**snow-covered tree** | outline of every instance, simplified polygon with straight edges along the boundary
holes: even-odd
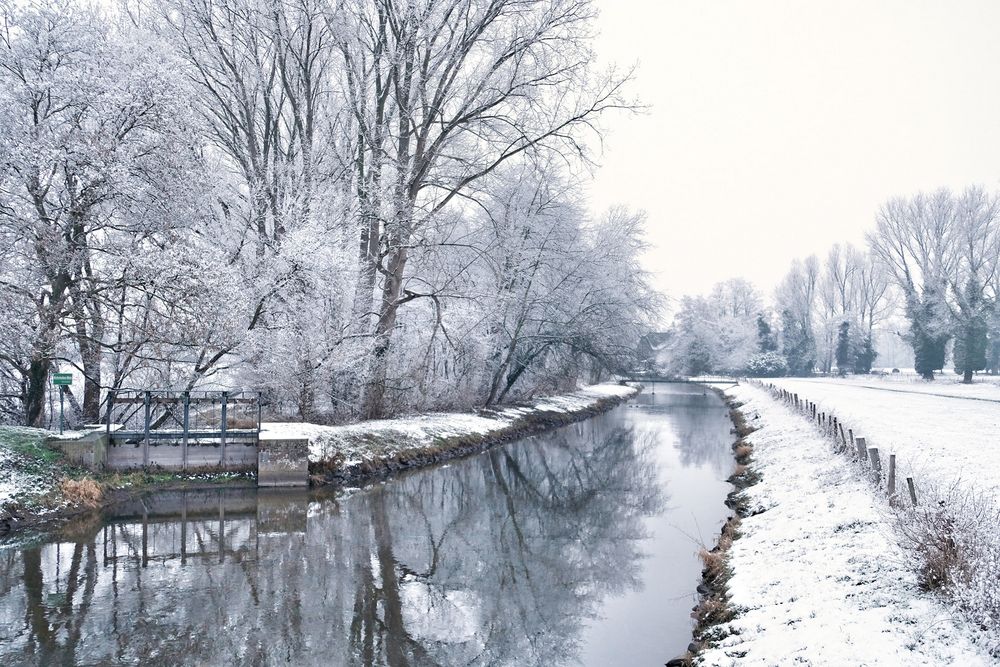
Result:
[[[709,296],[687,296],[683,298],[672,327],[671,359],[667,367],[672,373],[694,375],[708,372],[741,373],[745,371],[750,358],[762,350],[759,325],[762,315],[762,299],[754,287],[743,279],[731,279],[716,285]]]
[[[308,419],[337,421],[403,410],[467,406],[560,389],[632,364],[636,342],[660,307],[641,266],[643,214],[618,207],[596,218],[587,213],[580,184],[599,116],[630,104],[621,95],[625,76],[594,69],[591,2],[584,0],[397,2],[378,0],[261,2],[257,0],[167,0],[96,9],[71,0],[43,4],[3,3],[0,63],[0,253],[0,411],[5,419],[43,423],[48,373],[59,365],[75,366],[85,378],[80,413],[88,422],[99,418],[102,394],[119,387],[252,387],[264,391],[271,410]]]
[[[0,129],[0,242],[5,258],[2,279],[3,298],[26,318],[25,334],[5,356],[5,374],[18,385],[26,423],[40,425],[48,373],[60,359],[77,367],[85,378],[82,408],[84,420],[98,420],[102,387],[114,386],[148,354],[155,314],[182,298],[178,285],[167,280],[186,259],[183,252],[163,251],[188,236],[201,218],[200,154],[184,99],[188,90],[150,36],[117,31],[96,11],[66,3],[51,4],[2,7],[5,29],[0,35],[0,91],[5,121]],[[117,362],[107,369],[110,354]]]
[[[876,229],[868,238],[872,249],[891,271],[905,298],[905,311],[910,324],[909,338],[914,350],[917,371],[925,378],[932,379],[934,371],[944,367],[947,342],[954,337],[961,358],[956,360],[956,369],[970,383],[973,372],[985,367],[986,328],[997,297],[995,290],[1000,234],[997,198],[978,187],[969,187],[958,197],[943,188],[930,195],[919,194],[907,199],[897,198],[886,203],[879,212]]]
[[[627,106],[620,91],[624,80],[613,72],[602,73],[594,70],[590,27],[594,11],[586,0],[534,0],[530,2],[469,0],[424,2],[350,2],[339,5],[330,17],[339,40],[349,110],[358,127],[357,170],[364,198],[361,228],[363,253],[382,280],[370,309],[375,316],[371,362],[365,381],[363,414],[372,417],[384,413],[391,351],[401,306],[412,301],[402,291],[413,249],[425,242],[445,212],[471,195],[475,185],[509,162],[530,158],[548,162],[553,156],[573,160],[586,153],[581,133],[595,129],[594,121],[606,111]],[[370,282],[371,267],[361,274]]]
[[[781,351],[788,363],[788,372],[792,375],[806,375],[812,372],[816,362],[816,346],[813,326],[820,272],[819,261],[815,256],[811,256],[804,261],[795,260],[788,273],[775,291],[775,305],[781,317]]]

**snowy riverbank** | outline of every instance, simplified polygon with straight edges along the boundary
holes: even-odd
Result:
[[[324,426],[306,423],[265,422],[262,426],[263,432],[278,438],[308,438],[310,442],[309,459],[314,482],[339,483],[356,481],[407,468],[428,464],[481,449],[494,444],[572,422],[610,408],[638,393],[635,387],[612,384],[590,385],[573,393],[541,398],[526,404],[468,413],[432,413],[339,426]]]
[[[744,385],[725,390],[730,398],[743,404],[739,409],[755,430],[743,440],[754,447],[751,467],[762,479],[742,492],[747,511],[728,555],[728,603],[734,619],[709,629],[710,646],[697,656],[697,665],[741,665],[807,664],[826,665],[924,664],[984,665],[995,664],[977,641],[984,638],[954,612],[941,597],[920,591],[910,558],[897,543],[888,506],[862,478],[857,467],[836,452],[810,421],[773,400],[765,391]]]
[[[55,453],[45,449],[43,443],[48,432],[42,429],[6,426],[0,428],[0,523],[0,533],[7,522],[28,511],[36,512],[48,509],[48,504],[43,502],[43,498],[52,494],[58,489],[59,481],[63,472],[57,462],[58,457]]]
[[[638,388],[613,384],[600,384],[562,395],[540,398],[528,404],[470,413],[434,413],[339,426],[265,422],[262,428],[279,437],[305,437],[310,439],[310,469],[315,483],[355,482],[410,467],[427,464],[483,449],[488,446],[565,424],[602,412],[638,393]],[[122,497],[122,490],[132,494],[151,488],[228,483],[247,484],[244,476],[202,474],[184,475],[160,472],[117,474],[94,474],[64,464],[61,454],[44,446],[47,430],[0,426],[0,533],[59,519],[88,508],[93,508]],[[92,479],[99,491],[110,492],[81,503],[79,498],[67,497],[63,483],[67,479]]]

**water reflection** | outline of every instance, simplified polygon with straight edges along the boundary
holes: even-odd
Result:
[[[427,664],[554,665],[578,662],[585,626],[599,616],[605,599],[640,588],[647,519],[662,512],[666,502],[654,454],[658,441],[655,432],[636,429],[623,408],[615,413],[442,467],[415,473],[340,497],[230,490],[159,494],[118,509],[114,517],[75,525],[49,543],[0,551],[0,664]]]

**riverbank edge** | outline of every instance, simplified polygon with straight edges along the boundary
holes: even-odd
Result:
[[[704,385],[719,396],[729,410],[729,417],[733,425],[731,431],[736,437],[731,445],[734,461],[734,469],[727,481],[735,487],[727,494],[724,504],[733,512],[726,520],[714,545],[709,549],[702,548],[699,555],[703,563],[700,583],[697,588],[700,598],[691,615],[696,622],[692,632],[692,641],[684,654],[667,662],[665,667],[691,667],[696,665],[697,655],[711,639],[713,628],[733,619],[736,610],[732,608],[727,585],[733,573],[729,564],[728,554],[735,540],[739,539],[741,519],[749,515],[749,507],[743,491],[761,480],[753,465],[753,445],[744,439],[758,429],[748,423],[747,417],[740,409],[743,404],[725,393],[724,389],[708,385]]]
[[[539,434],[604,413],[641,393],[641,387],[627,385],[633,390],[626,395],[597,398],[584,408],[562,411],[541,409],[518,418],[513,423],[484,434],[464,434],[434,445],[408,449],[389,456],[378,457],[341,469],[331,469],[329,462],[309,463],[309,487],[356,487],[403,472],[475,454],[511,441]],[[7,538],[33,533],[42,533],[57,530],[71,520],[98,514],[112,506],[154,491],[218,489],[223,488],[256,488],[253,477],[217,478],[201,473],[201,478],[192,480],[179,473],[164,481],[145,482],[141,479],[149,473],[135,471],[138,480],[125,487],[108,487],[109,480],[119,477],[121,473],[85,474],[83,478],[92,480],[103,487],[103,495],[98,502],[71,504],[41,512],[31,512],[0,524],[0,536]]]
[[[469,433],[454,436],[432,445],[413,447],[342,467],[336,462],[309,462],[310,486],[356,487],[401,473],[476,454],[512,441],[540,434],[602,414],[633,398],[642,391],[641,387],[624,384],[633,390],[625,395],[595,398],[593,402],[582,408],[562,411],[542,409],[520,416],[511,423],[485,433]]]

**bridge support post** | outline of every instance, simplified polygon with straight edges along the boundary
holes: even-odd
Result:
[[[190,418],[190,393],[185,391],[183,394],[183,427],[182,450],[182,470],[186,473],[188,465],[189,420]]]
[[[227,425],[227,413],[228,391],[222,392],[221,417],[221,448],[220,465],[222,469],[226,469]]]
[[[149,463],[150,427],[151,429],[151,391],[146,391],[143,396],[144,408],[144,429],[143,452],[143,466],[148,467]]]
[[[308,458],[309,439],[300,437],[277,437],[264,432],[259,437],[257,483],[259,487],[309,486]]]

